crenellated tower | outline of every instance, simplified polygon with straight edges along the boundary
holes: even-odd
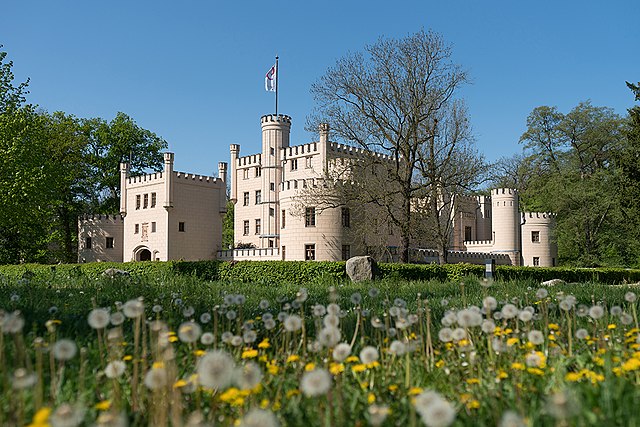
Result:
[[[530,266],[536,266],[551,267],[556,265],[558,254],[557,244],[554,240],[553,231],[555,229],[556,215],[551,213],[542,212],[526,212],[522,214],[522,251],[523,265]]]
[[[492,189],[492,227],[493,253],[504,253],[510,256],[512,265],[521,265],[520,223],[521,217],[519,211],[519,200],[517,190],[508,188]]]

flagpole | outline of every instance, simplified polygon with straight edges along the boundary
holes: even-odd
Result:
[[[275,97],[275,114],[277,117],[278,113],[278,76],[279,72],[278,61],[279,57],[277,55],[276,58],[276,73]]]

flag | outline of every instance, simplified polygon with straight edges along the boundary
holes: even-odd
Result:
[[[277,66],[274,64],[266,74],[265,79],[265,87],[266,91],[276,91],[276,82],[277,70]]]

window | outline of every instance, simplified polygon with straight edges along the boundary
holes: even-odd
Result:
[[[255,177],[260,177],[261,175],[261,168],[262,167],[258,166],[256,167],[255,168]]]
[[[306,157],[305,167],[307,168],[311,168],[312,166],[312,157]]]
[[[350,257],[350,245],[342,245],[342,260],[348,260]]]
[[[140,195],[136,195],[136,210],[139,210],[141,205],[141,197]]]
[[[291,159],[291,171],[294,171],[298,169],[298,166],[297,159]]]
[[[106,243],[105,245],[106,249],[113,249],[114,247],[114,238],[112,237],[106,237]]]
[[[315,244],[306,244],[305,247],[305,259],[306,261],[315,260]]]
[[[243,224],[243,235],[249,235],[250,229],[249,220],[245,220]]]
[[[157,197],[156,193],[154,192],[152,193],[151,194],[151,208],[155,208],[156,207]]]
[[[143,209],[147,209],[149,205],[149,194],[144,194],[143,199]]]
[[[472,239],[472,227],[470,226],[465,226],[464,233],[464,241],[471,241]]]
[[[350,209],[346,207],[343,207],[341,211],[341,223],[343,227],[350,227]]]
[[[275,212],[274,208],[269,208],[269,214],[272,218],[273,217],[275,216]]]
[[[249,169],[243,169],[243,179],[248,179],[249,177]]]
[[[315,207],[307,207],[305,210],[305,227],[315,227],[316,223],[315,212]]]
[[[86,237],[85,242],[85,249],[92,249],[92,238],[90,237]]]
[[[261,233],[261,219],[255,219],[255,234],[258,235]]]
[[[185,222],[179,222],[178,225],[178,231],[181,232],[185,232]]]
[[[135,224],[134,229],[134,234],[138,234],[139,232],[139,224]]]
[[[248,206],[249,204],[249,192],[244,192],[243,195],[243,204],[244,206]]]
[[[151,232],[154,233],[156,232],[156,222],[152,222],[151,225]]]
[[[554,258],[552,258],[552,266],[555,267],[556,265],[556,259]]]
[[[282,260],[285,260],[286,256],[286,246],[282,246],[282,251],[281,249],[282,255],[281,253],[282,257]]]
[[[533,266],[538,266],[540,265],[540,261],[539,257],[533,257]]]
[[[285,228],[286,220],[286,212],[287,211],[283,210],[281,212],[281,228]]]
[[[148,241],[148,223],[143,223],[141,229],[141,241]]]
[[[275,191],[275,183],[271,182],[270,185],[270,189],[271,191]]]
[[[274,241],[271,239],[269,239],[268,242],[268,246],[269,248],[273,248],[274,246]]]
[[[532,231],[531,234],[531,241],[535,243],[539,243],[540,241],[540,232],[538,231]]]
[[[261,204],[261,190],[256,190],[255,193],[255,204]]]
[[[275,155],[275,151],[273,147],[270,147],[270,155],[273,155],[271,156]]]

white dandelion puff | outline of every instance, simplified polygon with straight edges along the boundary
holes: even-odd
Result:
[[[375,347],[371,346],[365,346],[360,352],[359,357],[362,363],[365,364],[369,364],[377,361],[379,357],[379,355],[378,351]]]
[[[217,389],[221,389],[226,387],[231,383],[233,376],[234,361],[229,354],[221,350],[217,350],[206,353],[199,361],[197,367],[198,380],[201,385],[208,388]]]
[[[304,373],[300,383],[300,388],[306,397],[314,397],[326,394],[330,389],[332,382],[330,373],[326,370],[317,368],[315,369]]]

